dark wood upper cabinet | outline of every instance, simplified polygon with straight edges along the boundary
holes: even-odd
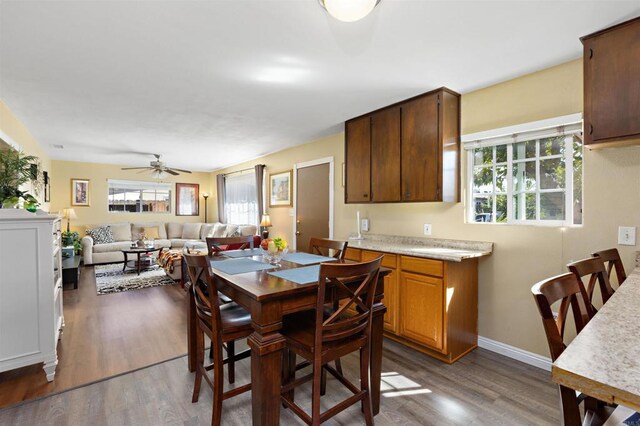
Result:
[[[365,116],[347,122],[345,126],[345,164],[345,202],[350,203],[366,203],[370,202],[371,179],[371,121],[369,116]]]
[[[401,158],[400,151],[400,107],[395,107],[382,110],[371,115],[371,202],[395,202],[401,200],[400,187],[401,170],[400,165]]]
[[[458,202],[460,197],[460,95],[445,88],[441,88],[345,122],[346,190],[345,203],[390,202],[428,202],[435,201]],[[353,148],[367,144],[365,131],[357,131],[364,122],[370,123],[369,150]],[[370,178],[368,182],[359,179],[355,182],[350,179],[353,174],[361,174],[366,169]],[[363,194],[366,187],[371,198],[356,196],[356,189]]]
[[[635,143],[640,143],[640,17],[581,38],[584,48],[584,143],[592,148]]]

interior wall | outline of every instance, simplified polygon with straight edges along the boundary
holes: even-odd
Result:
[[[41,163],[43,170],[48,171],[51,175],[51,160],[39,143],[17,117],[13,113],[7,105],[0,99],[0,139],[8,139],[6,142],[19,145],[22,150],[28,155],[33,155],[38,157]],[[42,210],[49,211],[49,203],[44,203],[44,191],[38,194],[33,191],[29,188],[25,188],[40,201]]]
[[[78,217],[71,221],[71,230],[79,232],[82,237],[85,233],[85,225],[102,224],[121,222],[204,222],[204,201],[202,194],[206,192],[212,195],[211,178],[211,173],[195,172],[191,174],[182,174],[178,176],[169,176],[161,181],[173,183],[172,188],[171,213],[134,213],[108,212],[108,179],[136,180],[141,181],[155,181],[149,174],[137,174],[137,171],[124,171],[120,169],[127,166],[53,160],[52,164],[53,168],[51,212],[57,212],[68,207],[73,207]],[[175,216],[175,183],[195,183],[199,184],[200,203],[199,216]],[[71,178],[90,179],[90,206],[71,206]],[[207,218],[212,222],[212,203],[209,197]]]
[[[424,222],[432,224],[432,237],[494,242],[494,253],[479,261],[479,335],[545,356],[550,356],[539,316],[530,292],[531,286],[537,281],[566,271],[566,263],[586,257],[593,251],[611,247],[619,248],[628,272],[633,268],[635,247],[617,246],[617,226],[640,226],[640,147],[614,148],[597,151],[584,150],[584,226],[572,228],[465,223],[465,201],[453,203],[345,204],[342,183],[342,163],[344,159],[344,135],[342,133],[217,172],[223,173],[250,167],[257,163],[265,163],[270,173],[291,169],[295,163],[333,155],[335,163],[335,238],[345,238],[356,231],[355,218],[357,211],[370,220],[370,233],[410,236],[421,236]],[[462,100],[462,134],[582,112],[582,60],[576,60],[463,95]],[[271,208],[270,212],[273,224],[271,235],[291,239],[293,217],[287,208]],[[467,189],[465,163],[463,157],[462,178],[463,201]]]

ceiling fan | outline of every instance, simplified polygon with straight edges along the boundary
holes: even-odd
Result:
[[[166,176],[166,174],[170,174],[176,176],[180,174],[179,172],[186,173],[192,173],[191,171],[182,169],[175,168],[171,168],[165,165],[166,164],[160,160],[161,154],[153,154],[156,158],[156,160],[150,162],[150,166],[146,167],[126,167],[121,170],[142,170],[137,173],[142,173],[145,171],[151,171],[153,176],[160,179]]]

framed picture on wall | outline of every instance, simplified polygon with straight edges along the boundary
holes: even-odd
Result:
[[[71,206],[90,206],[90,179],[85,179],[71,178]]]
[[[283,172],[270,174],[269,179],[270,188],[269,197],[269,207],[292,206],[292,170]]]
[[[199,216],[199,184],[176,183],[176,216]]]

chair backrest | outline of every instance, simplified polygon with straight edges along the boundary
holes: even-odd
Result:
[[[583,285],[587,292],[587,296],[593,306],[593,295],[596,283],[598,283],[600,290],[603,304],[607,302],[609,298],[613,295],[614,291],[611,286],[604,262],[601,257],[593,257],[570,263],[567,266],[570,272],[574,274]],[[586,286],[581,278],[589,276],[589,280]]]
[[[619,253],[615,247],[610,249],[604,250],[591,254],[595,257],[600,257],[603,261],[607,269],[607,274],[610,281],[611,277],[611,271],[615,268],[616,275],[619,286],[626,280],[626,275],[624,267]]]
[[[213,277],[208,257],[201,255],[183,253],[183,258],[186,262],[187,270],[191,284],[191,289],[195,302],[197,316],[202,321],[209,324],[214,334],[219,336],[222,330],[221,326],[220,303],[218,297],[218,292]]]
[[[221,246],[238,245],[237,249],[254,248],[254,238],[253,234],[248,236],[230,237],[207,237],[206,242],[209,256],[214,256],[225,250]]]
[[[332,256],[337,259],[344,259],[348,242],[346,241],[341,241],[333,240],[322,238],[311,237],[308,252],[314,254],[325,256]],[[333,250],[333,255],[331,255],[330,250]]]
[[[583,285],[573,273],[566,273],[536,283],[531,290],[540,313],[548,342],[552,360],[555,361],[565,349],[564,337],[565,325],[569,307],[571,306],[577,332],[579,333],[594,315]],[[550,306],[560,300],[559,312],[555,314]]]
[[[382,256],[369,262],[344,264],[340,263],[320,263],[318,294],[316,314],[315,347],[320,349],[323,344],[331,342],[338,344],[342,341],[357,339],[361,337],[370,338],[372,309]],[[333,287],[347,295],[346,302],[340,306],[328,317],[324,319],[325,298],[327,291],[327,286]],[[345,284],[349,282],[358,282],[357,287],[353,290]],[[355,308],[356,314],[349,315],[346,310],[353,306]]]

